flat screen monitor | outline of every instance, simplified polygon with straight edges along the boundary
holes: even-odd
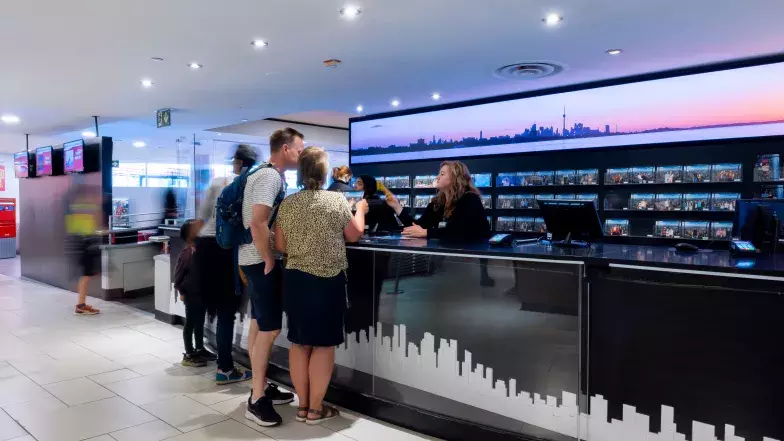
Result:
[[[26,178],[30,177],[30,163],[29,156],[27,152],[19,152],[14,154],[14,169],[16,178]]]
[[[602,238],[604,234],[602,226],[594,201],[568,200],[539,200],[538,204],[548,231],[555,241],[554,245],[579,247]]]
[[[67,173],[73,173],[84,172],[84,142],[80,139],[63,144],[63,150],[64,172]]]
[[[755,241],[755,236],[759,236],[762,232],[756,231],[759,227],[760,212],[773,213],[784,223],[784,200],[762,199],[764,200],[738,200],[736,203],[736,209],[733,230],[741,240]]]
[[[350,152],[352,164],[360,164],[467,157],[547,151],[646,145],[653,144],[784,135],[784,106],[763,104],[784,100],[784,92],[780,82],[784,75],[784,62],[769,64],[557,93],[543,91],[540,95],[522,98],[501,98],[485,104],[458,103],[445,108],[376,118],[372,116],[355,118],[350,121]]]
[[[51,176],[53,173],[53,150],[52,146],[44,146],[36,149],[36,176]]]

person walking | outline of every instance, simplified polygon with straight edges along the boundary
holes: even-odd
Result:
[[[338,416],[338,410],[323,403],[334,365],[336,347],[344,342],[343,322],[347,299],[347,263],[345,242],[356,242],[363,235],[368,204],[366,199],[361,200],[355,205],[356,213],[353,217],[348,201],[340,194],[322,189],[328,174],[327,152],[317,147],[307,147],[301,154],[298,167],[297,182],[301,191],[285,199],[281,204],[275,231],[275,244],[278,251],[288,253],[284,275],[284,306],[288,319],[288,338],[290,342],[290,373],[300,404],[296,416],[296,420],[310,424],[318,424]]]
[[[278,207],[285,196],[285,180],[282,174],[287,170],[296,169],[298,159],[304,147],[304,136],[292,127],[274,131],[269,139],[270,151],[269,167],[263,167],[248,176],[243,195],[242,208],[243,226],[251,231],[252,243],[239,245],[239,263],[249,283],[252,317],[256,324],[257,330],[252,327],[249,333],[249,351],[253,373],[253,385],[245,417],[257,424],[266,427],[282,424],[281,416],[273,409],[273,404],[282,404],[293,401],[293,395],[281,396],[282,392],[266,383],[266,374],[270,355],[275,338],[279,335],[282,325],[281,284],[281,269],[273,252],[271,228],[275,221]]]

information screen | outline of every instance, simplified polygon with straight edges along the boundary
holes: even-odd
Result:
[[[51,146],[44,147],[40,147],[36,149],[36,175],[41,176],[51,176],[53,172],[52,156],[53,150]]]
[[[64,153],[63,151],[64,158],[64,169],[65,173],[82,172],[84,171],[84,145],[82,140],[78,140],[66,143],[63,145]]]
[[[15,176],[18,178],[25,178],[29,177],[29,158],[27,152],[19,152],[14,154],[14,164]]]

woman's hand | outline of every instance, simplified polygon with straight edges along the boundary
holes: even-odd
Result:
[[[402,234],[407,237],[422,238],[427,238],[427,230],[416,224],[413,224],[412,226],[404,228],[403,232]]]
[[[394,194],[390,193],[388,194],[387,194],[385,199],[388,206],[389,206],[394,210],[397,215],[399,215],[402,213],[403,209],[402,205],[397,197],[394,196]]]
[[[364,214],[367,214],[369,210],[369,206],[367,201],[364,199],[360,199],[355,205],[355,210]]]

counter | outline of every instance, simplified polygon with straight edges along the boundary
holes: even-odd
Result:
[[[784,404],[779,396],[784,387],[784,295],[784,259],[781,255],[737,260],[724,251],[686,255],[665,247],[604,244],[585,249],[561,249],[535,243],[509,248],[496,248],[485,245],[453,246],[435,241],[369,238],[349,247],[349,307],[346,318],[346,343],[338,348],[329,400],[411,429],[449,440],[520,439],[629,441],[638,439],[699,441],[784,439]],[[270,377],[289,383],[285,317],[283,330],[272,353]],[[234,349],[247,356],[248,319],[238,322]]]

